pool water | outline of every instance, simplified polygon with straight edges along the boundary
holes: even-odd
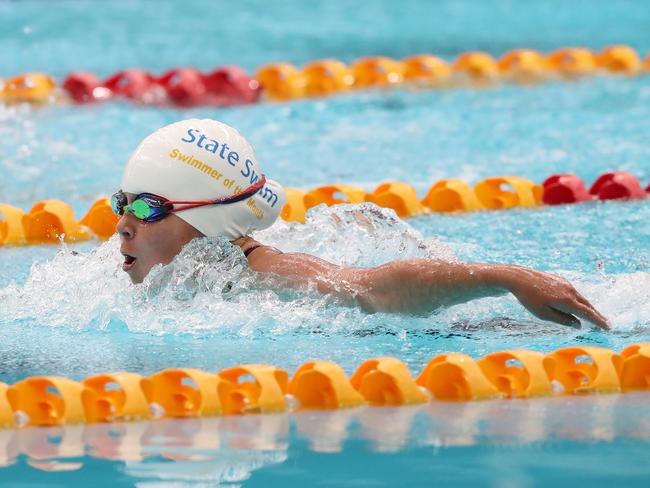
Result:
[[[388,355],[403,359],[415,375],[436,354],[453,351],[477,357],[499,350],[523,348],[544,352],[574,344],[597,345],[619,351],[629,344],[650,340],[650,206],[644,201],[595,203],[562,207],[421,217],[403,222],[390,212],[368,206],[313,208],[305,225],[281,223],[255,236],[285,251],[306,251],[344,265],[372,266],[400,257],[429,257],[527,265],[566,277],[613,322],[613,332],[569,329],[535,319],[511,297],[488,298],[453,307],[427,317],[381,314],[369,315],[324,296],[280,290],[275,281],[252,276],[240,256],[226,242],[194,242],[170,267],[156,270],[143,286],[133,287],[121,271],[117,242],[0,249],[0,381],[11,383],[32,375],[63,375],[77,380],[101,372],[125,370],[148,374],[169,367],[195,367],[213,371],[243,363],[270,363],[292,372],[309,359],[333,360],[351,374],[366,358]],[[401,180],[413,185],[421,197],[437,179],[456,177],[474,184],[484,177],[512,174],[540,182],[553,173],[573,172],[589,183],[606,170],[625,170],[650,183],[650,78],[594,77],[577,82],[474,90],[423,91],[404,88],[348,94],[333,98],[231,108],[162,109],[117,102],[83,107],[0,106],[0,201],[27,209],[38,200],[57,197],[70,203],[80,218],[96,198],[115,191],[127,156],[144,136],[165,124],[188,117],[212,117],[235,126],[253,142],[265,173],[287,186],[305,189],[328,183],[352,183],[370,191],[383,181]],[[647,394],[426,406],[418,409],[363,409],[355,411],[122,425],[0,431],[0,482],[18,485],[107,483],[116,486],[305,485],[487,484],[492,485],[568,484],[580,480],[606,484],[619,480],[640,484],[650,473],[643,457],[648,449]],[[0,2],[1,77],[41,69],[60,79],[73,70],[90,70],[104,76],[128,66],[160,71],[189,64],[204,69],[231,62],[252,70],[265,63],[282,60],[300,64],[323,56],[349,62],[362,55],[383,54],[399,58],[417,52],[432,52],[450,60],[465,50],[483,49],[497,56],[520,46],[548,51],[572,44],[598,49],[613,43],[626,43],[645,54],[650,50],[650,8],[643,2],[552,2],[471,1],[340,3],[284,2],[271,8],[264,2],[250,0],[226,7],[207,2],[161,2],[114,2]],[[196,274],[190,271],[207,258],[216,264]]]
[[[3,482],[24,486],[84,486],[90,473],[96,486],[242,486],[371,486],[434,485],[473,486],[531,486],[542,483],[565,486],[577,479],[598,487],[627,482],[638,485],[647,479],[647,439],[650,434],[648,394],[629,394],[611,396],[480,402],[460,404],[437,403],[418,407],[384,408],[363,407],[359,409],[274,415],[173,420],[155,422],[24,429],[10,434],[7,453],[11,455],[19,446],[32,457],[18,455],[14,464],[2,470]]]

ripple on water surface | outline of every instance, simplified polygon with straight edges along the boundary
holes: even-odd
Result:
[[[421,198],[435,181],[444,178],[460,178],[473,184],[485,177],[512,174],[541,182],[553,173],[574,172],[589,184],[605,171],[629,170],[645,183],[650,179],[650,124],[650,89],[647,77],[635,79],[596,78],[574,83],[558,83],[529,87],[503,87],[490,90],[413,91],[404,89],[353,94],[321,100],[310,100],[284,104],[266,104],[228,109],[205,108],[184,110],[139,107],[120,102],[80,107],[0,107],[0,169],[11,185],[0,185],[0,201],[28,208],[39,199],[60,198],[71,203],[78,215],[82,215],[97,197],[108,195],[117,189],[125,162],[142,138],[164,125],[189,117],[217,118],[239,129],[253,144],[264,172],[284,185],[308,189],[318,185],[341,182],[358,185],[371,192],[381,181],[401,180],[414,185]]]

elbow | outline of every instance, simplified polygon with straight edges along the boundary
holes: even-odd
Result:
[[[348,282],[352,284],[353,295],[359,307],[366,313],[375,313],[379,312],[390,313],[413,313],[413,307],[408,298],[403,292],[404,287],[410,287],[407,273],[401,273],[395,267],[396,262],[376,268],[357,270],[353,277],[348,277]]]

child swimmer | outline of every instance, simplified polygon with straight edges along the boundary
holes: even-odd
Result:
[[[222,235],[242,249],[252,271],[281,275],[297,286],[311,285],[324,294],[333,294],[351,300],[368,312],[392,312],[427,314],[440,308],[482,297],[495,296],[510,292],[532,313],[541,319],[577,328],[583,318],[604,329],[610,329],[609,322],[567,281],[559,277],[520,266],[453,262],[425,259],[396,260],[374,268],[356,268],[339,266],[313,256],[301,253],[285,253],[249,238],[250,231],[267,228],[277,219],[284,204],[284,191],[278,183],[265,177],[261,172],[252,146],[238,131],[218,121],[191,119],[175,123],[162,128],[145,138],[132,155],[124,171],[120,190],[112,198],[113,209],[120,217],[117,226],[124,258],[123,269],[134,283],[141,283],[154,265],[170,263],[186,244],[196,237]]]

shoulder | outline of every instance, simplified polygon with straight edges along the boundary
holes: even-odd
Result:
[[[265,245],[261,243],[250,237],[246,236],[233,241],[233,244],[240,247],[245,256],[250,260],[250,258],[253,253],[257,256],[262,254],[266,254],[270,253],[275,254],[280,254],[282,252],[273,247]]]

